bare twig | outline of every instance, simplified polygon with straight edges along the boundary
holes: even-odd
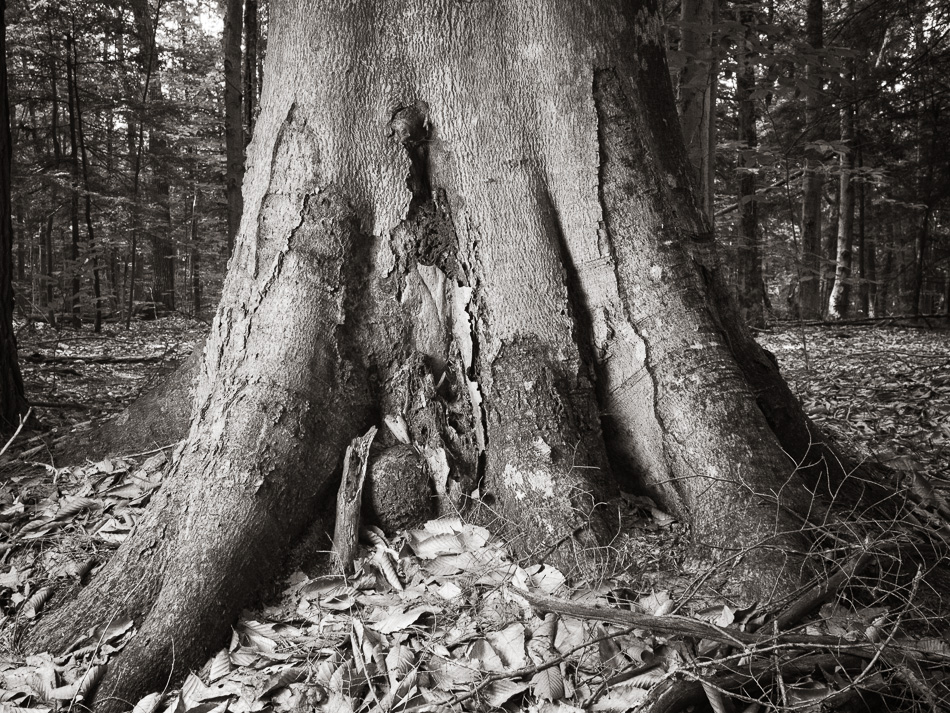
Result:
[[[21,417],[17,428],[13,434],[0,451],[0,456],[2,456],[8,449],[22,430],[25,424],[32,412],[32,406],[28,408],[28,409],[25,415]]]

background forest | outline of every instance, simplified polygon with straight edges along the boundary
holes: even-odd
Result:
[[[950,124],[950,7],[934,0],[898,2],[817,0],[747,4],[691,1],[667,4],[670,56],[685,121],[698,100],[700,114],[713,106],[712,139],[690,141],[719,240],[748,323],[759,328],[774,318],[847,318],[946,313],[950,296],[947,202],[950,197],[950,151],[944,137]],[[267,33],[267,6],[185,0],[85,3],[11,1],[7,9],[7,47],[14,156],[15,286],[18,318],[71,324],[176,310],[205,319],[214,311],[239,214],[243,148],[252,133]]]

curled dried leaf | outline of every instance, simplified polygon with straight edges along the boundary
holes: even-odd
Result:
[[[25,603],[22,610],[23,615],[31,619],[36,617],[42,610],[44,606],[52,596],[54,590],[50,587],[43,587],[35,592]]]
[[[396,563],[393,556],[390,551],[380,549],[376,551],[373,560],[391,586],[398,591],[403,591],[404,587],[396,569]]]
[[[89,700],[107,671],[108,667],[106,664],[101,664],[90,667],[83,676],[79,683],[76,697],[85,700]]]

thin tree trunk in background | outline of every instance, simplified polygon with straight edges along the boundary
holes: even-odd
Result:
[[[54,244],[53,237],[55,218],[55,208],[48,215],[43,233],[43,246],[42,263],[44,306],[50,326],[56,328],[56,311],[54,305],[54,291],[53,287],[54,279],[54,261],[53,248]],[[58,193],[55,187],[51,191],[51,201],[54,207],[58,200]]]
[[[66,39],[67,104],[70,144],[70,182],[71,186],[70,203],[71,249],[71,314],[72,325],[77,328],[81,326],[81,282],[80,259],[79,198],[81,176],[78,149],[76,123],[76,110],[74,102],[75,91],[75,74],[71,50],[72,36],[67,34]]]
[[[168,152],[168,145],[164,135],[152,134],[149,140],[149,153],[152,159],[151,163],[157,170],[154,186],[159,197],[159,202],[155,209],[158,216],[159,233],[151,236],[152,260],[153,264],[152,301],[156,303],[157,311],[172,311],[176,309],[176,286],[177,247],[171,235],[170,188],[169,182],[165,174],[164,161],[159,159]]]
[[[153,268],[151,294],[157,308],[168,310],[175,310],[175,286],[176,252],[171,235],[170,196],[166,162],[169,149],[164,130],[161,126],[152,126],[148,132],[147,150],[150,160],[149,165],[154,176],[153,183],[155,198],[154,220],[149,222],[157,225],[150,234]],[[140,66],[145,78],[142,97],[143,103],[152,98],[161,100],[163,95],[160,76],[158,72],[158,53],[156,45],[156,32],[161,2],[157,6],[153,18],[148,0],[134,0],[130,3],[141,44]],[[139,126],[139,132],[144,133],[144,127]]]
[[[258,0],[245,0],[244,15],[244,28],[245,44],[243,70],[244,83],[243,88],[244,144],[246,146],[252,137],[256,116],[258,96],[258,43],[259,37]]]
[[[932,202],[928,201],[916,231],[914,243],[914,253],[911,307],[913,316],[919,316],[923,313],[922,306],[922,299],[926,270],[926,260],[930,244],[931,219],[933,214],[933,207]]]
[[[677,97],[680,120],[690,162],[693,167],[701,207],[709,222],[713,225],[716,130],[715,116],[718,81],[718,60],[713,40],[715,26],[719,19],[719,0],[684,0],[681,4],[680,27],[681,31],[680,50],[686,57],[677,88]]]
[[[855,108],[849,91],[846,103],[841,112],[841,150],[840,159],[838,227],[834,282],[829,299],[828,315],[831,320],[838,320],[847,317],[849,312],[854,230],[855,202],[855,187],[853,177],[855,165]],[[855,79],[853,70],[850,74],[850,83]]]
[[[140,181],[142,146],[139,140],[138,122],[134,111],[130,110],[126,114],[126,137],[128,162],[132,171],[132,182],[128,229],[129,233],[129,256],[123,267],[123,280],[124,300],[120,308],[124,313],[125,328],[130,327],[134,305],[137,262],[137,243],[138,233],[141,228],[140,207]],[[116,39],[117,58],[119,66],[125,68],[126,55],[124,34],[121,30]],[[137,90],[129,79],[129,71],[123,71],[123,83],[129,104],[136,101]],[[151,77],[147,75],[146,84]]]
[[[857,238],[859,261],[859,308],[863,316],[873,317],[873,302],[871,280],[873,279],[874,267],[872,263],[874,259],[873,244],[867,233],[866,218],[867,207],[866,203],[867,187],[867,181],[862,179],[857,186]],[[859,171],[863,168],[863,139],[859,136],[857,146],[857,164]]]
[[[28,252],[32,263],[32,232],[27,223],[23,198],[20,194],[17,199],[17,208],[14,212],[16,219],[16,229],[14,233],[16,244],[16,258],[15,262],[16,284],[14,291],[15,304],[20,310],[22,315],[29,318],[32,313],[32,279],[27,287],[26,268]],[[30,243],[28,251],[26,239],[30,235]]]
[[[190,230],[191,246],[191,265],[192,299],[193,316],[200,319],[202,307],[202,292],[200,267],[201,253],[199,244],[198,217],[198,208],[199,192],[196,186],[194,193]]]
[[[13,225],[11,212],[12,164],[13,145],[10,129],[10,108],[8,94],[6,59],[6,0],[0,0],[0,432],[8,433],[16,429],[28,407],[18,360],[17,345],[13,322],[14,295],[13,290]]]
[[[930,245],[931,224],[934,210],[934,183],[937,159],[938,115],[939,109],[935,99],[931,98],[930,111],[927,112],[931,119],[929,148],[923,149],[923,121],[919,122],[920,127],[918,131],[921,148],[917,154],[922,158],[927,157],[927,171],[918,170],[919,182],[919,199],[924,203],[925,208],[915,234],[911,309],[913,314],[918,317],[922,312],[922,300],[926,271],[926,262]]]
[[[878,308],[879,272],[877,268],[877,244],[880,233],[879,228],[866,234],[865,245],[866,253],[864,263],[866,271],[868,297],[867,295],[868,317],[878,317]],[[862,223],[866,224],[861,228],[866,231],[867,211],[865,204],[866,196],[862,194],[862,202],[859,206]]]
[[[818,318],[822,311],[820,298],[821,258],[821,196],[822,184],[820,152],[814,147],[806,146],[805,153],[806,158],[802,194],[800,315],[806,319]],[[818,139],[817,128],[821,103],[822,83],[820,74],[823,63],[819,52],[823,47],[823,0],[808,0],[806,20],[806,41],[809,46],[806,57],[806,82],[808,87],[805,99],[805,117],[807,136],[810,143]]]
[[[117,248],[114,243],[108,246],[107,253],[108,272],[110,285],[110,312],[120,318],[123,302],[120,287]],[[113,104],[109,103],[106,112],[106,159],[105,164],[106,175],[112,177],[116,176],[116,112]],[[124,73],[124,60],[119,53],[119,47],[122,40],[122,33],[110,33],[103,47],[103,62],[111,62],[110,49],[115,48],[120,69]],[[115,182],[113,181],[111,190],[115,190]]]
[[[244,141],[242,124],[241,73],[241,45],[243,14],[243,0],[226,0],[223,40],[224,48],[224,123],[226,163],[227,226],[227,253],[229,257],[232,253],[235,239],[239,226],[243,209],[242,187],[244,172]]]
[[[750,327],[762,329],[765,325],[765,289],[762,268],[762,257],[758,231],[758,216],[754,170],[756,166],[755,152],[757,145],[755,93],[756,83],[753,42],[755,15],[753,9],[739,8],[738,19],[744,26],[744,38],[738,43],[737,58],[736,91],[738,139],[740,144],[737,201],[739,205],[739,221],[737,241],[738,259],[738,299],[741,318]]]
[[[894,256],[895,248],[895,239],[893,221],[888,221],[887,226],[886,237],[884,247],[884,260],[881,272],[879,276],[879,287],[877,291],[877,303],[875,309],[875,315],[878,317],[883,317],[887,315],[889,306],[888,301],[890,284],[893,279],[893,275],[895,262]]]
[[[820,266],[820,299],[823,306],[827,307],[834,281],[836,263],[837,233],[840,197],[837,190],[831,195],[827,197],[827,201],[830,205],[830,214],[822,215],[822,227],[820,235],[821,239],[822,255]],[[821,314],[825,315],[826,309],[822,309]]]
[[[21,284],[26,281],[26,248],[25,235],[29,233],[26,223],[22,196],[18,201],[16,213],[16,222],[19,230],[15,231],[16,245],[16,280]]]
[[[81,168],[84,190],[84,208],[88,242],[88,250],[91,258],[93,274],[94,315],[94,333],[100,333],[102,325],[102,301],[99,264],[92,217],[91,198],[91,189],[89,179],[89,171],[82,117],[82,110],[76,72],[76,68],[78,61],[74,37],[69,35],[67,41],[67,52],[71,52],[73,77],[72,86],[74,94],[73,100],[76,114],[76,133],[79,148]]]

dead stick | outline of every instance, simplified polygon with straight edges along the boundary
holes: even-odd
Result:
[[[792,647],[873,654],[877,647],[872,643],[852,642],[842,637],[822,635],[781,634],[777,635],[754,633],[722,628],[703,621],[675,616],[656,616],[615,608],[585,606],[572,602],[525,592],[519,592],[531,605],[540,610],[596,621],[616,623],[662,633],[705,639],[740,647],[765,646],[777,644]],[[915,656],[927,655],[930,653],[913,647],[902,647],[906,653]]]
[[[369,450],[378,428],[374,426],[363,436],[355,438],[347,448],[344,460],[342,481],[338,492],[335,527],[332,551],[337,558],[343,571],[348,570],[351,566],[357,550],[362,491],[369,460]]]
[[[20,419],[18,427],[13,434],[0,451],[0,457],[4,454],[20,433],[32,412],[32,407],[29,407],[25,415]]]
[[[782,612],[777,615],[774,621],[780,629],[786,629],[793,625],[797,624],[808,614],[833,598],[842,587],[849,582],[867,566],[872,562],[872,552],[864,551],[848,561],[838,572],[819,582],[792,603]]]

